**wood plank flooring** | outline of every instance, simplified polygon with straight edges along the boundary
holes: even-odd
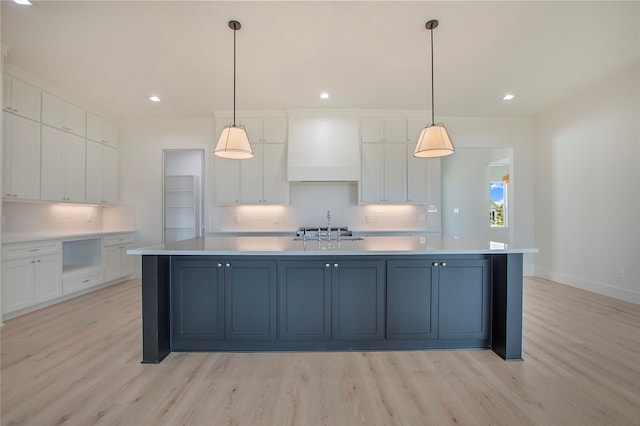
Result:
[[[6,322],[1,332],[1,425],[469,425],[640,425],[640,306],[535,278],[525,281],[523,354],[525,362],[505,362],[491,351],[446,351],[299,353],[173,353],[159,365],[141,365],[140,281],[134,279]]]

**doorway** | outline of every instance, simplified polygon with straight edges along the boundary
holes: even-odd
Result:
[[[163,242],[165,243],[199,237],[204,235],[204,208],[205,204],[204,195],[204,150],[198,149],[186,150],[163,150]]]

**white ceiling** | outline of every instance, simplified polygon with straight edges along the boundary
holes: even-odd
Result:
[[[230,19],[240,20],[242,28],[237,34],[237,109],[316,108],[430,109],[429,31],[424,28],[426,20],[438,19],[441,25],[434,31],[436,115],[533,115],[608,78],[640,65],[640,2],[540,2],[337,1],[233,2],[203,1],[69,1],[37,1],[34,7],[24,7],[2,0],[1,43],[10,49],[4,61],[90,104],[94,104],[119,117],[208,116],[214,111],[232,109],[232,78],[233,32],[227,24]],[[163,101],[152,105],[146,98],[156,93]],[[509,102],[500,100],[507,91],[518,96]],[[329,100],[319,100],[321,90],[332,94]]]

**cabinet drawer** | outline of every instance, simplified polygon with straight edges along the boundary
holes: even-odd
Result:
[[[60,253],[61,247],[59,241],[54,243],[43,243],[15,244],[5,245],[3,248],[3,260],[15,259]]]
[[[132,232],[131,234],[116,235],[104,237],[104,246],[106,247],[134,243],[135,236]]]
[[[103,271],[98,271],[93,273],[81,276],[65,277],[63,280],[63,295],[67,295],[84,289],[93,287],[104,283],[104,275]]]

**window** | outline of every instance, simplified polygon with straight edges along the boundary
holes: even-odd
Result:
[[[490,184],[490,213],[489,222],[491,227],[507,227],[507,184],[503,181],[492,181]]]

